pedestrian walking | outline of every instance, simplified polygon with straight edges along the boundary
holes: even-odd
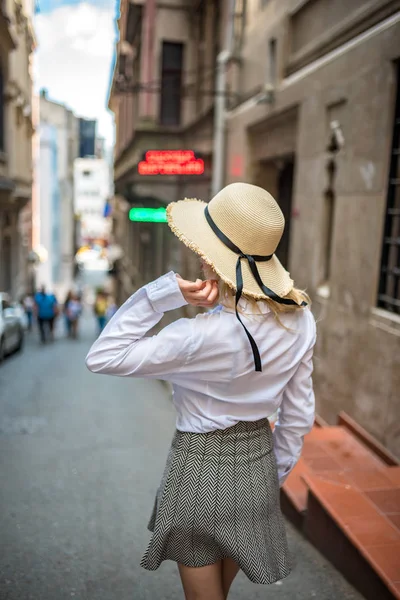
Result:
[[[54,294],[46,292],[45,286],[42,286],[41,290],[34,296],[35,303],[36,315],[40,334],[41,342],[45,343],[49,338],[52,342],[54,339],[54,325],[58,312],[58,303]]]
[[[250,184],[234,183],[221,190],[208,204],[193,199],[170,204],[167,210],[169,227],[182,242],[201,257],[205,280],[187,281],[170,272],[136,292],[120,309],[91,348],[86,360],[88,368],[94,372],[121,376],[158,378],[172,382],[177,416],[176,429],[148,527],[153,535],[140,564],[147,570],[156,570],[164,560],[177,561],[186,600],[224,600],[240,568],[253,583],[271,584],[288,576],[291,570],[284,524],[280,509],[279,489],[301,455],[304,435],[312,428],[314,420],[314,398],[312,382],[312,357],[316,336],[316,327],[308,296],[297,288],[275,254],[284,229],[284,217],[278,205],[268,192]],[[192,319],[181,319],[162,329],[158,335],[145,337],[147,332],[159,322],[165,312],[190,304],[200,307],[213,307],[218,302],[216,309]],[[272,434],[269,418],[278,410],[278,417]]]
[[[106,324],[107,320],[107,308],[108,306],[107,297],[103,290],[99,290],[96,296],[94,306],[94,310],[97,320],[99,332],[100,333],[102,332]]]
[[[69,323],[70,337],[76,339],[78,334],[79,319],[81,315],[82,311],[82,305],[80,300],[78,294],[72,293],[68,302],[66,313]]]
[[[35,304],[34,299],[31,295],[27,294],[24,298],[22,303],[27,317],[28,325],[28,331],[31,331],[33,326],[33,316]]]
[[[116,303],[113,297],[110,297],[108,301],[107,306],[106,317],[106,321],[109,322],[113,316],[114,316],[117,311],[118,308]]]
[[[69,337],[71,337],[72,333],[72,324],[70,319],[68,310],[71,299],[73,294],[71,290],[68,292],[64,302],[63,309],[64,318],[65,326],[68,338]]]

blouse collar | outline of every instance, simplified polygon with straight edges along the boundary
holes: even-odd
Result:
[[[251,314],[256,315],[263,314],[267,314],[271,312],[271,310],[266,302],[262,300],[256,301],[255,304],[242,297],[238,303],[238,307],[240,311],[246,314]],[[234,306],[228,307],[222,304],[221,309],[225,312],[234,313],[235,311]]]

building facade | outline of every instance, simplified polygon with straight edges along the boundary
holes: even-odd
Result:
[[[79,120],[70,109],[63,104],[55,102],[49,99],[46,91],[42,90],[40,94],[40,102],[39,106],[41,129],[45,136],[49,129],[55,132],[56,153],[57,157],[57,168],[55,172],[48,173],[44,170],[44,166],[40,163],[40,196],[42,205],[40,211],[42,216],[44,207],[52,208],[52,204],[44,196],[54,188],[53,180],[56,172],[58,180],[57,185],[60,197],[59,216],[61,222],[59,247],[61,254],[60,263],[56,278],[52,281],[63,295],[71,287],[74,276],[75,241],[74,236],[74,161],[79,155]],[[41,150],[45,151],[48,141],[41,141]],[[52,169],[52,161],[46,161],[46,168]],[[41,221],[41,230],[45,226]],[[50,248],[44,246],[48,253]]]
[[[306,288],[313,299],[313,309],[318,321],[318,343],[315,355],[315,382],[318,413],[332,424],[341,409],[347,412],[395,454],[400,455],[400,251],[400,194],[399,190],[400,102],[399,82],[400,38],[400,3],[396,1],[334,0],[272,0],[261,2],[249,0],[241,33],[229,66],[228,82],[237,99],[228,105],[227,128],[226,183],[242,180],[265,187],[276,197],[286,217],[286,233],[278,253],[299,287]]]
[[[74,164],[74,199],[75,213],[79,219],[80,224],[79,233],[80,238],[77,241],[77,246],[90,245],[96,242],[108,242],[110,233],[111,221],[105,216],[106,205],[109,195],[110,190],[109,171],[109,165],[105,159],[97,158],[77,158]]]
[[[215,72],[216,58],[221,46],[222,29],[220,25],[229,5],[215,0],[158,2],[151,0],[144,2],[121,0],[118,25],[120,37],[116,50],[116,62],[110,92],[109,106],[116,116],[116,142],[114,160],[114,176],[115,192],[118,198],[114,205],[115,242],[123,248],[125,258],[120,263],[118,283],[119,299],[123,300],[144,282],[171,268],[179,269],[182,274],[197,273],[198,263],[177,242],[165,223],[129,223],[129,207],[162,207],[171,201],[186,197],[209,198],[211,184]]]
[[[63,225],[61,218],[62,213],[61,206],[61,194],[59,170],[59,150],[58,131],[56,126],[42,121],[39,132],[40,146],[39,175],[40,183],[39,216],[40,223],[39,246],[42,250],[41,260],[37,267],[37,286],[40,287],[44,285],[48,290],[57,293],[61,292],[58,287],[61,282],[62,262],[62,246],[60,233]]]
[[[315,383],[318,413],[332,424],[343,409],[400,457],[399,403],[400,373],[400,203],[399,186],[400,109],[399,78],[400,42],[400,4],[399,0],[240,0],[233,2],[138,2],[121,2],[120,36],[109,104],[116,118],[114,233],[124,252],[119,271],[120,301],[143,283],[170,268],[193,277],[197,262],[176,242],[163,224],[131,223],[128,217],[131,206],[159,206],[182,197],[210,198],[212,164],[221,161],[224,170],[221,185],[240,180],[265,187],[275,196],[286,218],[286,230],[277,253],[299,286],[311,293],[319,333],[315,359]],[[191,149],[204,159],[205,173],[198,177],[141,173],[140,161],[148,163],[147,150]],[[216,82],[217,57],[226,48],[224,82]],[[214,132],[222,131],[222,154],[217,157]],[[224,110],[219,121],[216,106],[222,93]],[[152,164],[141,168],[154,173]]]
[[[16,298],[29,290],[29,254],[31,246],[32,146],[33,127],[32,122],[32,92],[31,57],[35,42],[32,24],[32,8],[29,2],[7,0],[0,3],[0,290],[8,292]]]

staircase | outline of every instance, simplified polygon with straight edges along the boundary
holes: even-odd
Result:
[[[302,456],[282,488],[281,493],[282,511],[368,600],[387,600],[400,599],[400,463],[383,447],[345,413],[340,413],[337,426],[328,426],[318,418],[312,431],[306,438]]]

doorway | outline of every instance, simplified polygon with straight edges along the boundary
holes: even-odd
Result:
[[[276,252],[277,256],[285,268],[289,271],[290,243],[290,237],[294,175],[295,164],[294,155],[280,158],[257,162],[254,183],[265,189],[275,198],[281,209],[285,219],[285,229],[280,243]]]
[[[279,165],[277,187],[277,195],[276,199],[281,209],[285,219],[285,229],[276,253],[277,256],[285,268],[289,270],[290,237],[293,192],[294,172],[294,159],[288,159],[283,162],[283,166]]]

